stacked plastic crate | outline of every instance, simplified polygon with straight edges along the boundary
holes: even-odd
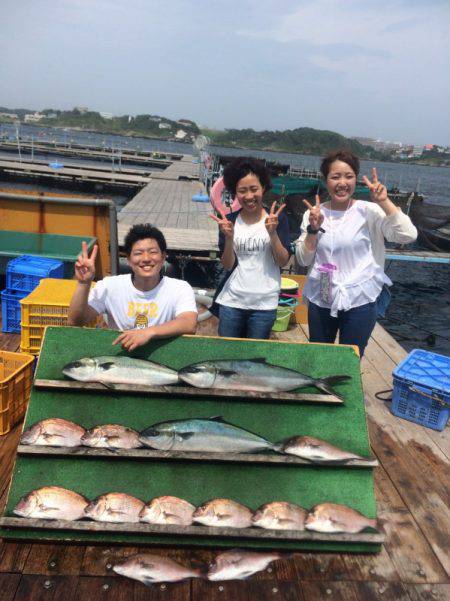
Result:
[[[42,278],[64,278],[64,263],[58,260],[28,255],[24,255],[16,258],[8,262],[6,273],[6,289],[1,292],[2,314],[2,332],[21,332],[21,309],[20,300],[30,294],[39,284]]]

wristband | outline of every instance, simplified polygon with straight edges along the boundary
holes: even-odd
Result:
[[[324,228],[320,228],[317,230],[315,230],[309,223],[306,229],[307,233],[312,235],[316,235],[320,232],[324,233],[326,231],[322,229]]]

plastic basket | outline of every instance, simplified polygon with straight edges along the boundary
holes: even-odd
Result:
[[[288,307],[281,307],[277,307],[275,322],[272,327],[272,331],[282,332],[287,330],[289,325],[290,318],[295,309]]]
[[[6,289],[1,292],[2,314],[2,332],[20,332],[21,326],[21,311],[20,300],[26,296],[27,292]]]
[[[33,291],[38,285],[42,278],[64,278],[64,263],[58,260],[42,257],[27,255],[15,258],[8,262],[6,275],[7,283],[7,288],[11,290],[19,290],[29,292]]]
[[[74,280],[51,279],[43,279],[34,291],[20,301],[22,309],[21,330],[21,350],[28,353],[39,354],[46,326],[67,326],[69,304],[78,283]],[[94,320],[89,326],[95,326]]]
[[[394,381],[393,398],[391,410],[394,415],[436,430],[442,431],[446,426],[450,413],[450,357],[448,357],[419,349],[415,349],[396,367],[393,373]]]
[[[0,351],[0,434],[6,434],[24,415],[30,394],[32,379],[32,370],[34,361],[34,357],[27,354],[22,354],[4,351]]]

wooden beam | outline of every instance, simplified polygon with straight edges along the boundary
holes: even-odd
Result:
[[[56,520],[46,520],[42,519],[3,517],[0,521],[0,526],[7,528],[30,529],[65,530],[92,532],[122,533],[135,534],[157,534],[183,536],[209,536],[214,537],[264,539],[299,541],[340,542],[380,544],[384,542],[385,538],[384,534],[379,531],[352,533],[323,533],[306,530],[302,531],[296,530],[280,530],[253,528],[213,527],[198,525],[187,526],[169,525],[159,525],[143,523],[117,523],[86,521]]]
[[[204,461],[237,462],[267,464],[300,465],[352,468],[370,468],[378,466],[378,461],[374,458],[370,458],[345,462],[313,462],[293,455],[283,454],[255,453],[227,453],[205,452],[169,451],[156,450],[147,448],[127,449],[94,448],[86,447],[56,447],[32,445],[19,445],[17,451],[21,455],[59,456],[104,457],[122,459],[132,458],[141,459],[173,460]]]
[[[323,394],[280,392],[264,392],[192,387],[188,386],[150,386],[134,384],[116,384],[108,386],[95,382],[85,382],[62,380],[36,379],[33,384],[37,388],[51,388],[73,390],[99,391],[103,393],[109,390],[113,392],[171,395],[176,399],[180,396],[209,397],[223,397],[231,401],[253,400],[273,402],[314,403],[320,403],[343,404],[343,400],[333,395]]]

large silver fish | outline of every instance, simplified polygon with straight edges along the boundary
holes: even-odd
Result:
[[[115,384],[135,384],[152,386],[176,384],[179,380],[177,372],[165,366],[149,361],[120,356],[102,356],[93,358],[85,357],[65,365],[62,371],[67,377],[84,382],[99,382],[113,389]]]
[[[236,549],[224,552],[218,555],[210,565],[207,576],[208,580],[213,581],[219,581],[237,579],[244,579],[254,574],[267,568],[270,563],[281,558],[281,554],[277,552],[256,552]]]
[[[202,577],[202,571],[199,569],[187,568],[171,559],[167,557],[163,557],[149,553],[142,553],[128,557],[117,564],[113,566],[113,571],[121,575],[141,582],[148,586],[156,583],[167,582],[175,582],[190,578],[198,578]]]
[[[38,518],[52,520],[77,520],[84,517],[84,511],[88,504],[88,500],[75,492],[70,490],[55,486],[49,486],[34,490],[23,496],[13,511],[17,515],[28,518]]]
[[[152,448],[162,450],[169,450],[220,453],[233,452],[253,452],[271,450],[277,450],[278,447],[265,439],[248,431],[223,421],[220,417],[204,419],[195,419],[175,420],[154,424],[141,433],[139,439],[143,444]]]
[[[344,505],[329,503],[322,503],[313,507],[309,512],[305,522],[305,529],[310,530],[327,533],[336,533],[340,532],[349,533],[358,533],[368,527],[376,529],[377,525],[376,519],[372,519],[368,518],[356,510]]]
[[[81,445],[81,439],[86,432],[84,428],[70,421],[60,418],[49,418],[37,422],[24,431],[21,437],[21,444],[26,445],[50,446],[59,447],[76,447]]]
[[[268,363],[263,359],[206,361],[186,366],[178,372],[179,378],[183,381],[200,388],[212,388],[267,392],[288,391],[307,386],[314,386],[323,392],[341,397],[332,389],[332,385],[348,380],[351,376],[339,375],[316,379],[293,370]]]

